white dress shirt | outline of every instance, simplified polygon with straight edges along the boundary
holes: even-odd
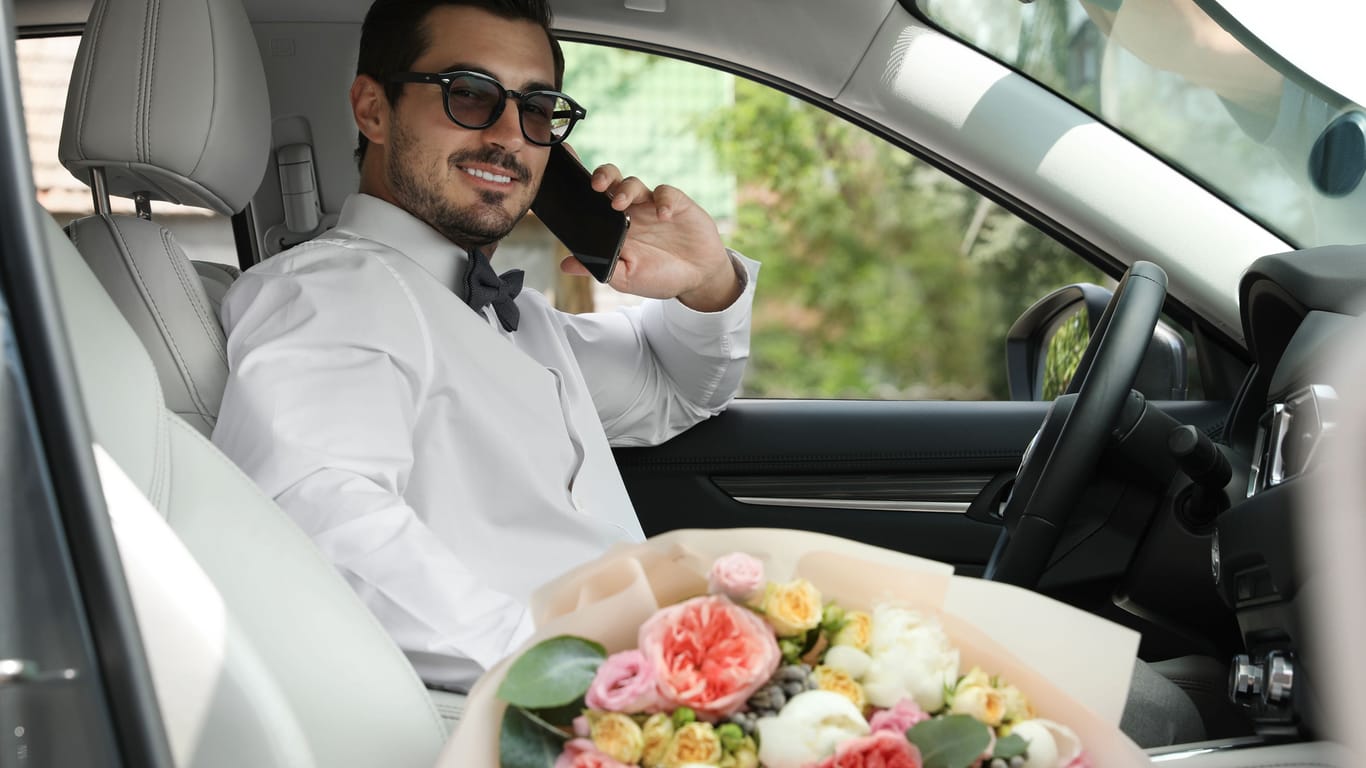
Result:
[[[516,300],[521,316],[518,331],[505,332],[489,308],[474,313],[461,297],[468,260],[464,251],[403,210],[366,194],[347,199],[335,229],[251,268],[236,281],[221,304],[231,370],[213,440],[298,522],[345,576],[430,683],[463,690],[533,631],[525,603],[536,587],[620,542],[644,537],[608,445],[656,445],[723,409],[738,387],[748,353],[750,308],[758,263],[736,257],[746,283],[742,297],[724,311],[700,314],[671,299],[617,312],[571,315],[555,310],[539,292],[525,289]]]

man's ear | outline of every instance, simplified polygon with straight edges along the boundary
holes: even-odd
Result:
[[[361,74],[356,76],[350,89],[350,100],[354,119],[359,130],[372,144],[387,145],[387,136],[390,124],[390,107],[383,87],[373,78],[367,75]]]

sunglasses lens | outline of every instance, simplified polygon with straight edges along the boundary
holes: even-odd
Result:
[[[479,128],[487,126],[503,97],[501,90],[496,83],[476,77],[468,76],[458,76],[452,80],[449,87],[448,98],[450,113],[457,123],[468,128]]]
[[[571,104],[563,96],[548,92],[535,92],[526,94],[521,103],[521,117],[523,130],[528,138],[540,144],[555,144],[566,135],[573,121],[573,110]]]

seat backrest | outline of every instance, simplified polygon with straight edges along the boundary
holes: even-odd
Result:
[[[61,231],[49,219],[47,237],[58,296],[109,502],[163,717],[178,766],[430,766],[436,758],[444,738],[444,727],[411,665],[346,582],[292,521],[200,433],[166,409],[151,360],[132,329]]]
[[[203,207],[228,216],[243,210],[262,181],[270,149],[270,107],[259,49],[239,0],[99,0],[93,7],[75,60],[59,148],[60,161],[79,179],[92,186],[101,200],[107,195]],[[192,265],[170,231],[152,221],[131,216],[102,213],[72,223],[67,230],[83,256],[150,353],[170,408],[207,435],[216,419],[227,374],[224,334],[206,286],[219,293],[233,271],[211,272]]]

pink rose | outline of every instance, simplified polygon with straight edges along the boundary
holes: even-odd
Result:
[[[596,748],[591,740],[583,738],[576,738],[567,742],[564,749],[555,762],[554,768],[634,768],[618,761],[601,752]]]
[[[1092,763],[1091,762],[1088,754],[1083,751],[1078,754],[1076,758],[1069,763],[1065,768],[1091,768]]]
[[[713,594],[722,594],[740,602],[747,601],[759,593],[765,582],[764,566],[761,561],[745,553],[736,552],[720,557],[713,563],[709,576],[709,592]]]
[[[632,714],[646,712],[653,713],[661,710],[665,704],[657,692],[655,671],[641,652],[633,649],[614,654],[604,661],[597,671],[585,698],[587,706],[593,709]]]
[[[894,708],[875,711],[869,722],[872,731],[888,731],[903,736],[911,727],[920,722],[930,719],[930,715],[924,712],[915,702],[913,698],[905,697],[898,701]]]
[[[701,718],[714,721],[738,711],[755,691],[767,682],[777,669],[781,656],[773,628],[758,615],[720,596],[704,596],[661,609],[643,624],[639,630],[638,645],[656,674],[658,691],[670,707],[688,706]]]
[[[921,768],[923,764],[919,750],[902,735],[884,730],[875,732],[868,736],[847,741],[838,746],[835,754],[818,764],[817,768]]]

